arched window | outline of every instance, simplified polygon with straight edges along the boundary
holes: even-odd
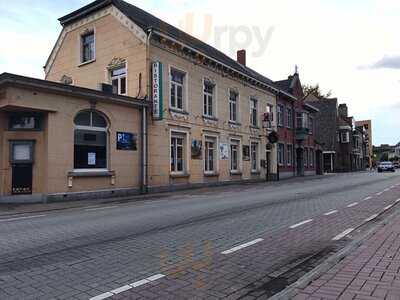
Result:
[[[107,169],[107,121],[102,115],[95,111],[82,111],[77,114],[74,120],[75,125],[74,138],[74,169],[78,169],[82,170],[89,169]]]

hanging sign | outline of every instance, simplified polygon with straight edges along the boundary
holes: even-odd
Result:
[[[152,67],[152,88],[153,110],[153,118],[158,120],[162,120],[163,118],[163,87],[162,76],[163,72],[162,63],[160,62],[153,62]]]

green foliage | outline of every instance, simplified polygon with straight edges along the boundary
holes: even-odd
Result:
[[[332,96],[332,91],[326,92],[328,93],[323,93],[318,83],[317,85],[303,85],[303,90],[305,95],[313,95],[319,98],[328,98]]]

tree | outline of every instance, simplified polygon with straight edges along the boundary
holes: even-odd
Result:
[[[320,87],[319,84],[315,84],[317,85],[303,85],[303,90],[305,95],[313,95],[319,98],[328,98],[332,96],[332,91],[330,90],[329,92],[325,93],[322,92]]]
[[[381,155],[380,160],[381,161],[388,161],[389,160],[389,156],[387,152],[385,152]]]

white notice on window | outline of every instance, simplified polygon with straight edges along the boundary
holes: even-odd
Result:
[[[88,155],[88,165],[91,166],[96,165],[96,153],[93,153],[89,152]]]

